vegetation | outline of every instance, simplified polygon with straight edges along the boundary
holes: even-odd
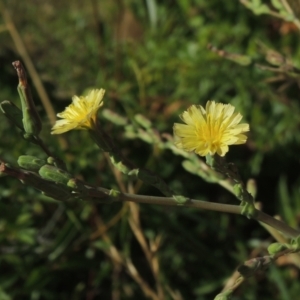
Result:
[[[15,170],[19,176],[23,172],[19,165],[25,155],[37,157],[45,162],[52,153],[55,165],[65,162],[67,172],[78,179],[76,188],[80,197],[86,190],[84,186],[78,187],[81,182],[88,183],[90,192],[95,186],[124,193],[162,197],[170,194],[146,183],[152,179],[143,175],[158,174],[169,189],[184,197],[174,197],[176,205],[140,204],[119,199],[119,193],[107,195],[103,188],[103,198],[84,197],[55,199],[55,191],[50,198],[38,190],[46,189],[23,179],[26,184],[2,172],[0,179],[0,299],[114,299],[235,299],[297,299],[299,292],[299,254],[281,255],[299,250],[297,236],[300,211],[299,134],[299,51],[300,7],[295,0],[249,1],[192,0],[140,1],[127,0],[77,1],[1,1],[0,36],[0,100],[9,100],[21,109],[17,91],[18,77],[11,63],[20,60],[24,64],[37,111],[43,123],[39,136],[48,151],[43,151],[42,142],[32,141],[2,114],[0,120],[0,156],[3,168]],[[246,145],[232,146],[226,156],[227,162],[233,162],[240,174],[240,179],[213,160],[208,167],[204,159],[175,148],[172,139],[174,123],[180,123],[179,115],[195,104],[204,106],[208,100],[232,104],[243,116],[243,122],[251,124]],[[100,132],[113,140],[119,153],[147,173],[135,174],[138,179],[125,175],[112,164],[109,154],[114,153],[111,148],[99,149],[87,131],[73,131],[57,136],[49,134],[58,113],[70,104],[73,95],[86,95],[90,89],[105,89],[104,105],[99,112]],[[282,229],[281,225],[271,227],[239,215],[188,207],[185,197],[223,204],[241,204],[236,196],[249,192],[255,198],[257,207],[269,215],[279,215],[288,228],[282,236],[276,229]],[[245,216],[262,221],[247,210]],[[245,206],[235,206],[236,212],[241,213]],[[242,190],[233,189],[238,182]],[[252,202],[241,199],[243,205]],[[279,259],[267,261],[273,255]],[[266,264],[268,268],[260,270]]]

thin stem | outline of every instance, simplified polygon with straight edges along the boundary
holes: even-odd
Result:
[[[50,156],[55,157],[53,153],[51,153],[51,152],[47,147],[43,141],[38,137],[36,137],[36,141],[40,148],[44,151],[47,156]]]
[[[285,223],[261,211],[257,210],[257,213],[255,217],[256,220],[264,223],[269,225],[270,226],[287,235],[292,238],[295,238],[299,236],[300,234],[300,233],[298,230],[294,229]]]
[[[281,0],[281,2],[284,7],[286,11],[287,12],[292,15],[294,16],[294,18],[293,22],[298,29],[300,30],[300,22],[298,18],[296,16],[293,10],[288,2],[289,1],[283,0]]]
[[[210,202],[199,200],[190,199],[189,201],[183,204],[183,206],[188,207],[198,208],[208,210],[223,212],[235,214],[240,214],[242,207],[235,205],[222,204],[218,203]],[[154,204],[168,206],[178,206],[178,202],[174,198],[166,197],[161,197],[149,196],[129,194],[120,194],[120,201],[130,201],[138,203]]]
[[[277,18],[285,20],[284,19],[284,17],[280,14],[274,11],[270,10],[269,10],[268,14],[272,16]]]
[[[290,14],[294,14],[294,13],[290,6],[286,0],[280,0],[286,11]]]
[[[210,202],[200,200],[191,199],[180,206],[216,211],[235,214],[241,214],[243,206],[232,205]],[[160,197],[120,193],[116,198],[117,201],[131,201],[137,203],[142,203],[159,205],[166,206],[178,206],[178,202],[174,198],[168,197]],[[279,220],[256,209],[253,218],[258,221],[262,222],[272,227],[286,235],[290,238],[295,238],[300,235],[300,231],[296,230],[285,223]],[[106,189],[102,188],[97,188],[98,191],[109,195],[110,191]]]
[[[130,194],[117,192],[99,187],[98,188],[87,185],[84,184],[86,191],[87,189],[88,199],[93,199],[94,202],[100,201],[109,203],[108,197],[116,201],[130,201],[138,203],[144,203],[168,206],[176,206],[180,205],[186,207],[190,207],[202,209],[237,214],[241,214],[243,207],[241,206],[209,202],[198,200],[190,199],[184,203],[180,204],[179,205],[175,197],[160,197],[140,195]],[[47,187],[47,191],[51,190],[53,183],[43,179],[35,175],[31,172],[11,167],[3,162],[0,162],[0,173],[4,173],[8,175],[22,180],[27,184],[32,186],[44,192]],[[256,209],[255,209],[251,215],[252,218],[269,225],[279,231],[291,238],[295,238],[300,236],[300,232],[279,220],[276,219]],[[55,192],[51,197],[53,197],[58,200],[61,200],[59,194],[56,198]]]

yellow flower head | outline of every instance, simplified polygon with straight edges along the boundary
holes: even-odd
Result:
[[[192,105],[179,117],[187,124],[179,124],[175,123],[173,129],[174,129],[175,145],[180,148],[190,152],[193,151],[201,156],[212,155],[216,153],[221,156],[224,156],[229,150],[229,145],[242,144],[246,142],[247,136],[241,133],[249,131],[249,125],[244,123],[242,124],[237,124],[241,121],[242,117],[241,113],[234,112],[235,108],[229,104],[215,103],[215,101],[208,101],[206,105],[206,109],[199,105]]]
[[[60,134],[74,129],[79,130],[81,129],[84,130],[92,129],[93,124],[95,123],[98,109],[103,105],[102,99],[106,90],[101,89],[99,90],[92,90],[85,96],[73,96],[71,104],[62,112],[57,114],[58,117],[62,118],[62,120],[58,120],[52,128],[51,134]]]

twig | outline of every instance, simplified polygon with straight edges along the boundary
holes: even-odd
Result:
[[[121,219],[127,212],[128,211],[128,207],[127,203],[124,203],[123,207],[107,222],[103,225],[98,227],[97,230],[90,235],[90,240],[95,240],[102,236],[105,233],[112,227],[118,223]]]
[[[300,22],[298,18],[296,16],[293,10],[289,4],[288,1],[284,0],[280,0],[286,11],[290,14],[294,16],[294,20],[292,21],[296,26],[300,31]]]
[[[280,0],[285,9],[289,14],[293,14],[294,16],[294,13],[290,6],[286,0]]]
[[[138,283],[140,288],[141,288],[145,295],[149,297],[153,300],[161,300],[155,292],[144,280],[140,275],[130,259],[128,258],[124,258],[123,256],[118,250],[111,242],[110,238],[105,233],[103,236],[104,241],[108,243],[109,245],[109,249],[104,251],[113,261],[116,265],[117,264],[124,266],[130,276]],[[103,224],[102,220],[98,217],[98,221]]]
[[[222,212],[236,214],[241,214],[242,206],[223,204],[204,201],[191,199],[190,200],[182,205],[182,206]],[[179,206],[175,199],[168,197],[159,197],[139,195],[128,194],[124,194],[120,193],[117,200],[126,201],[130,201],[138,203],[144,203],[160,205],[169,206]],[[286,235],[291,238],[297,238],[300,234],[298,230],[292,228],[288,225],[258,210],[255,213],[255,220],[268,224]],[[102,192],[104,190],[101,188]]]
[[[131,201],[137,203],[143,203],[167,206],[178,206],[179,204],[175,198],[171,197],[159,197],[122,193],[99,187],[97,188],[85,184],[88,199],[93,198],[94,201],[99,201],[103,203],[105,198],[109,204],[109,199],[116,201]],[[26,182],[28,178],[28,185],[34,185],[36,179],[38,182],[39,186],[35,186],[37,189],[42,190],[52,186],[54,182],[46,180],[37,176],[33,176],[34,174],[28,171],[11,167],[3,162],[0,165],[0,172],[5,173],[11,176]],[[242,206],[223,204],[191,199],[188,200],[180,205],[181,206],[223,212],[237,214],[241,214],[243,208]],[[254,219],[269,225],[291,238],[295,238],[300,235],[299,231],[280,221],[256,209],[252,213]],[[66,200],[64,198],[57,200]]]

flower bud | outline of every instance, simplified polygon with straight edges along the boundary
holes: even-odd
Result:
[[[64,201],[69,199],[73,197],[72,192],[68,187],[64,185],[59,183],[51,182],[50,181],[43,178],[42,178],[35,173],[28,171],[24,171],[20,177],[19,178],[22,183],[28,185],[32,186],[37,189],[41,191],[47,196],[53,198],[57,200]]]
[[[19,157],[17,162],[20,167],[31,171],[37,171],[43,166],[46,164],[46,161],[38,158],[34,156],[27,155],[23,155]]]
[[[55,167],[56,166],[47,165],[47,164],[42,167],[41,167],[39,171],[39,175],[44,179],[60,183],[64,185],[67,185],[68,181],[72,178],[71,174],[67,173],[67,172]]]
[[[23,117],[22,122],[23,120],[23,125],[24,131],[28,134],[29,134],[37,136],[40,132],[42,128],[41,121],[39,116],[33,103],[29,106],[29,100],[26,98],[28,97],[23,91],[19,92],[19,93],[22,104],[22,109]]]
[[[20,97],[22,108],[23,120],[22,118],[24,131],[28,134],[37,136],[40,132],[42,128],[42,124],[40,118],[38,114],[35,106],[29,89],[26,75],[25,70],[20,61],[14,61],[13,65],[17,72],[19,78],[18,91]]]

